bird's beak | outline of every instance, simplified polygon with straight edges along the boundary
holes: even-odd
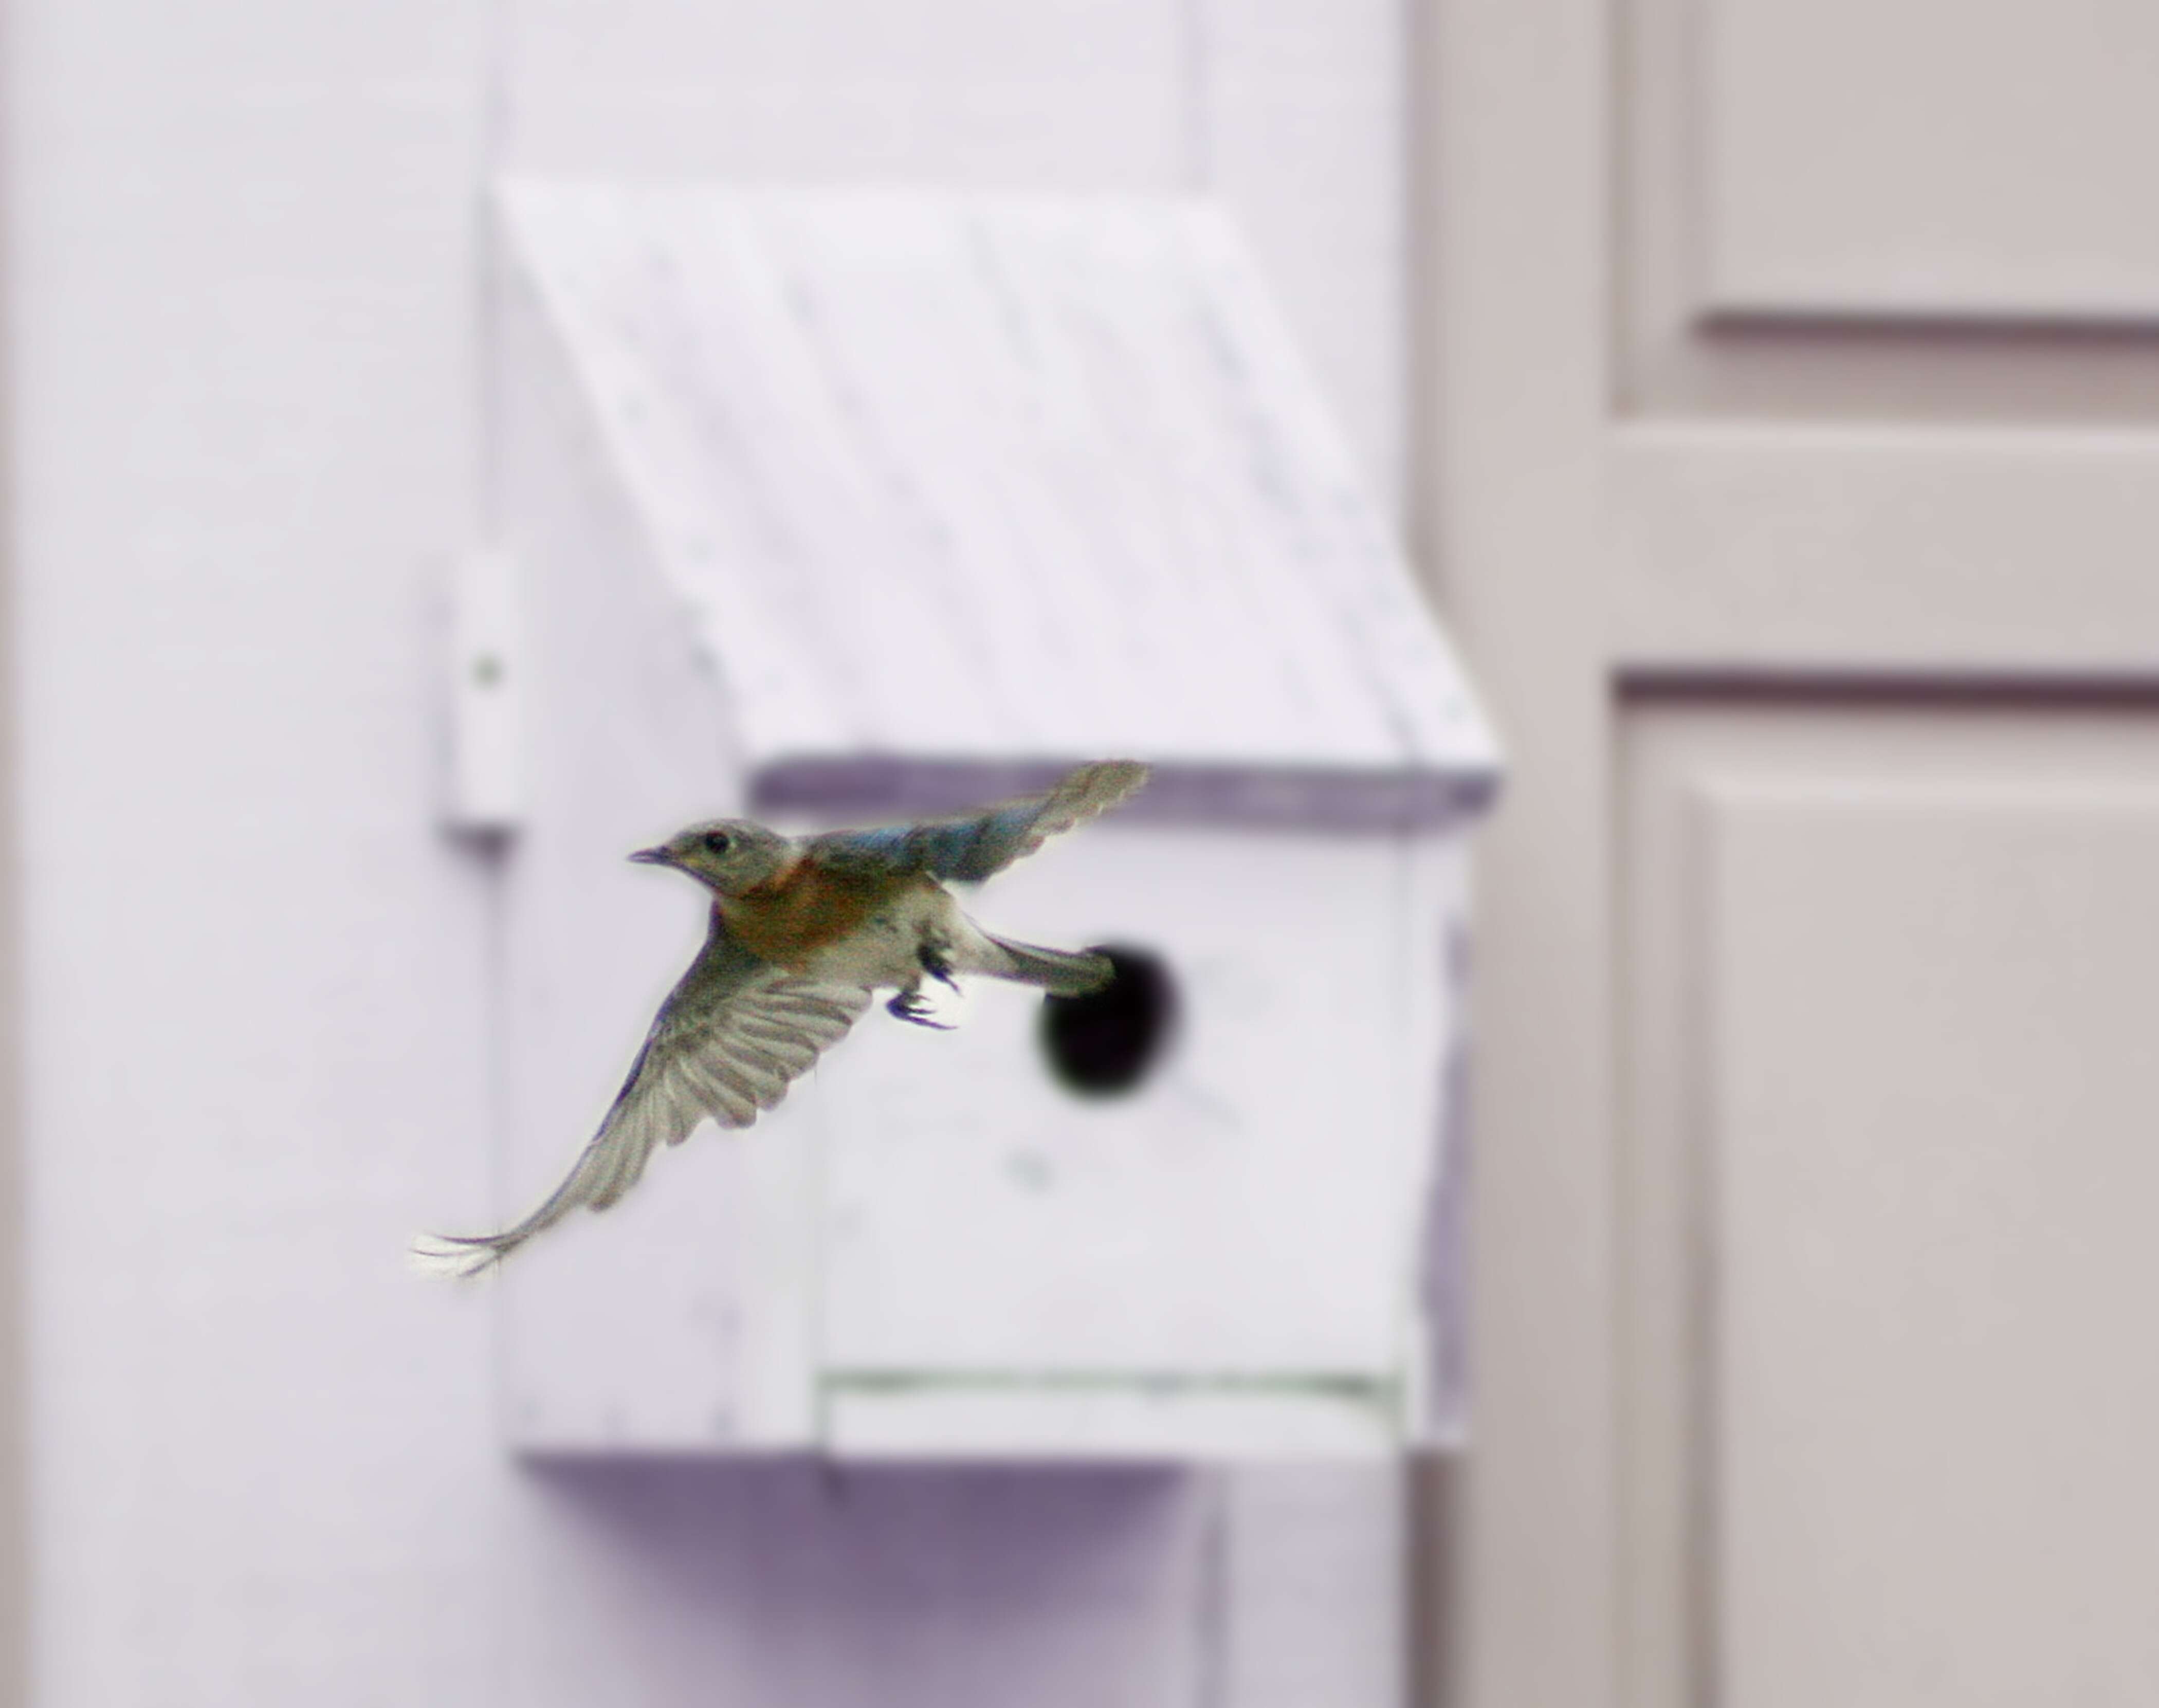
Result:
[[[627,857],[633,862],[660,865],[673,865],[673,857],[665,846],[655,846],[634,852]]]

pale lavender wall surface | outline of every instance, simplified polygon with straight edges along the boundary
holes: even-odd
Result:
[[[1398,454],[1395,10],[1385,3],[1170,4],[888,7],[388,0],[338,9],[233,0],[174,9],[135,0],[23,0],[10,13],[8,246],[23,691],[35,1699],[41,1705],[479,1703],[1386,1704],[1399,1693],[1398,1504],[1385,1473],[817,1473],[793,1466],[520,1467],[498,1445],[484,1307],[412,1282],[400,1250],[444,1205],[485,1202],[491,929],[484,863],[439,834],[438,597],[449,562],[485,536],[479,376],[480,186],[496,167],[1229,190],[1359,441],[1386,479]]]

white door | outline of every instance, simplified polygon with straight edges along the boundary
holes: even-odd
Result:
[[[1475,1707],[1798,1708],[2159,1701],[2159,8],[2118,0],[1434,0],[1423,42],[1427,553],[1510,746],[1515,779],[1480,865],[1475,1447],[1468,1462],[1448,1668]]]

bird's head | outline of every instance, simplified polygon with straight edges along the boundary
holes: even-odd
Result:
[[[738,897],[779,875],[787,866],[790,852],[788,839],[751,820],[726,820],[692,824],[664,843],[632,854],[629,858],[638,862],[669,866],[692,876],[722,897]]]

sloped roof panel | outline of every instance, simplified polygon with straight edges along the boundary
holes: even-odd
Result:
[[[507,197],[513,239],[592,406],[629,495],[727,688],[753,769],[825,768],[834,776],[876,763],[1025,769],[1118,752],[1205,779],[1349,773],[1396,784],[1489,775],[1496,755],[1473,693],[1235,230],[1216,210],[1193,202],[1117,198],[1050,201],[917,194],[527,183]]]

